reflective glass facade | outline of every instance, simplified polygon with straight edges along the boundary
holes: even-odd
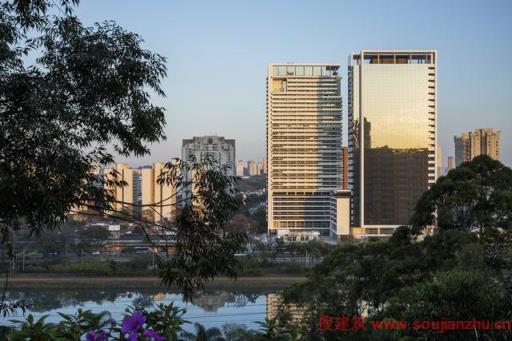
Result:
[[[421,195],[436,180],[436,63],[436,51],[364,51],[351,56],[349,71],[349,119],[350,185],[353,194],[352,217],[353,226],[382,228],[389,232],[389,227],[407,224],[417,201]]]

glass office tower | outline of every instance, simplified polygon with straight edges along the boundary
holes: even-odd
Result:
[[[336,191],[341,189],[341,148],[342,136],[340,78],[338,74],[339,65],[323,64],[273,64],[268,66],[267,89],[267,147],[268,169],[268,224],[269,232],[280,230],[301,233],[315,231],[328,235],[336,223],[336,204],[334,195]]]
[[[353,197],[351,217],[352,227],[362,227],[363,235],[390,236],[396,227],[408,224],[416,202],[424,191],[436,181],[437,81],[436,71],[437,53],[433,50],[412,51],[406,50],[384,51],[361,51],[350,56],[348,75],[349,161],[349,184]]]

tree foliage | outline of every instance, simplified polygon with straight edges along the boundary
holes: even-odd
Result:
[[[237,179],[232,176],[226,176],[224,168],[209,159],[201,163],[194,162],[187,163],[177,160],[166,165],[167,170],[161,177],[160,181],[175,184],[179,187],[191,187],[184,191],[190,195],[185,200],[185,204],[177,216],[175,224],[171,224],[166,228],[174,233],[176,254],[166,260],[160,275],[167,286],[176,285],[181,289],[185,298],[190,299],[194,290],[203,289],[205,284],[219,274],[235,278],[240,268],[240,263],[235,259],[234,254],[243,250],[247,238],[246,233],[235,230],[229,228],[229,222],[233,213],[240,207],[241,203],[235,184]]]
[[[53,229],[67,220],[68,214],[83,205],[105,213],[116,212],[117,218],[137,222],[150,243],[155,235],[168,239],[169,246],[175,246],[176,254],[160,260],[163,283],[180,287],[186,296],[217,275],[235,276],[239,266],[233,254],[243,248],[245,234],[228,230],[227,223],[239,204],[234,187],[234,177],[227,176],[224,170],[204,163],[185,164],[178,161],[169,162],[159,181],[174,185],[179,189],[195,187],[190,196],[185,194],[184,206],[173,223],[164,219],[158,223],[144,221],[134,215],[115,211],[113,188],[126,185],[115,171],[106,179],[101,173],[105,166],[114,161],[114,152],[124,156],[143,156],[149,153],[148,144],[165,140],[163,128],[165,124],[164,109],[152,103],[152,97],[165,95],[161,87],[161,79],[166,76],[165,58],[142,47],[143,41],[139,35],[127,31],[112,21],[97,23],[90,27],[83,25],[74,13],[79,0],[0,0],[0,228],[3,244],[12,258],[13,252],[9,247],[13,232],[22,226],[37,234]]]
[[[451,171],[446,177],[441,177],[434,186],[422,196],[416,207],[412,228],[408,226],[400,227],[389,240],[368,240],[360,242],[350,242],[339,246],[316,267],[304,282],[294,285],[285,292],[287,301],[302,305],[305,311],[304,323],[299,326],[310,339],[322,339],[333,340],[341,338],[357,340],[376,339],[469,339],[507,339],[511,337],[510,330],[465,330],[443,331],[430,329],[376,330],[367,323],[365,331],[319,331],[318,324],[321,315],[338,316],[365,316],[367,321],[434,321],[449,320],[453,321],[482,320],[493,322],[512,319],[512,290],[510,272],[511,247],[509,236],[509,198],[512,188],[512,171],[497,161],[484,157],[479,157]],[[435,223],[436,217],[440,227],[434,234],[420,237],[419,233],[424,227]]]
[[[149,91],[159,95],[164,95],[159,83],[166,73],[165,58],[142,48],[142,39],[136,34],[128,32],[113,22],[98,23],[91,27],[85,27],[73,13],[73,8],[79,1],[61,0],[60,6],[51,0],[5,0],[0,3],[0,224],[5,234],[22,223],[27,224],[36,232],[53,227],[65,219],[69,210],[88,200],[93,200],[99,205],[107,207],[112,198],[101,189],[102,178],[98,173],[98,168],[113,161],[113,157],[105,148],[109,143],[119,154],[140,156],[150,152],[146,144],[164,139],[164,109],[152,104]]]
[[[411,222],[416,228],[434,224],[441,229],[478,229],[482,232],[487,229],[501,228],[507,230],[512,229],[512,170],[496,160],[492,160],[489,156],[483,155],[475,158],[450,171],[446,176],[440,177],[430,190],[422,195],[417,204]]]

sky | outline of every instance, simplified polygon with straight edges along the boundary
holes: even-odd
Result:
[[[363,49],[438,49],[438,136],[445,166],[447,156],[454,154],[453,136],[477,128],[495,128],[501,130],[501,160],[512,166],[512,66],[505,64],[512,61],[512,1],[431,0],[427,1],[301,0],[232,0],[196,1],[150,0],[82,0],[77,13],[86,25],[112,19],[126,29],[141,35],[145,41],[143,47],[167,57],[168,76],[161,82],[166,98],[155,98],[154,102],[166,109],[166,141],[151,146],[151,154],[142,158],[117,159],[138,166],[181,156],[181,140],[195,136],[217,135],[236,139],[236,159],[261,160],[265,155],[265,78],[268,63],[341,63],[344,110],[344,141],[347,141],[346,96],[348,55]]]

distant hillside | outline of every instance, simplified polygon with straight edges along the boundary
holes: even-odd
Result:
[[[254,192],[254,191],[266,189],[267,184],[266,181],[266,173],[265,175],[251,176],[252,177],[241,178],[238,180],[237,187],[241,192]]]

